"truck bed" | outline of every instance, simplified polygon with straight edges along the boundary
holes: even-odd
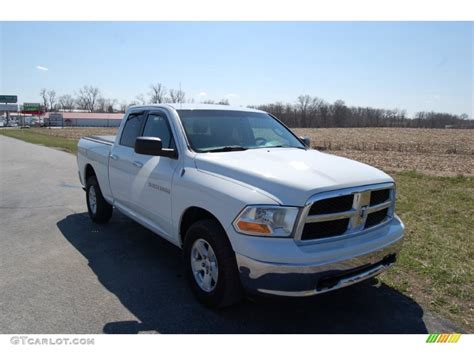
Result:
[[[78,143],[78,150],[77,159],[82,185],[85,186],[86,182],[83,178],[85,175],[86,164],[92,165],[103,194],[106,199],[111,197],[111,193],[109,185],[108,168],[110,152],[115,141],[115,136],[87,136],[80,139]]]

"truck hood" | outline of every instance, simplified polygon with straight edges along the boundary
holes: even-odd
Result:
[[[309,197],[315,193],[349,187],[394,181],[391,177],[378,169],[365,164],[348,159],[324,153],[314,150],[306,150],[291,148],[262,148],[243,151],[196,154],[195,163],[198,170],[217,175],[236,182],[245,184],[268,195],[280,204],[302,206]]]

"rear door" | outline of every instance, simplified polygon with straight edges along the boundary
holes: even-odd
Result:
[[[133,206],[131,192],[131,187],[135,178],[137,168],[134,164],[134,145],[136,139],[141,133],[146,116],[145,110],[140,112],[133,112],[129,114],[122,130],[120,139],[112,146],[109,162],[109,178],[111,190],[114,198],[114,202],[133,210]]]
[[[134,153],[134,166],[137,170],[132,186],[132,198],[137,209],[142,216],[151,221],[164,237],[170,237],[172,233],[171,197],[172,181],[175,173],[178,169],[179,163],[179,159],[156,156],[151,156]],[[177,149],[169,120],[165,112],[160,110],[148,112],[141,136],[152,137],[157,137],[161,139],[163,148]]]

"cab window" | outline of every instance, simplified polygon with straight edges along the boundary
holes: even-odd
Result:
[[[141,135],[148,137],[156,137],[161,139],[163,148],[168,148],[175,149],[174,143],[170,129],[167,121],[165,117],[160,114],[156,113],[149,113],[144,129],[143,134]]]
[[[122,132],[120,143],[121,145],[134,148],[135,143],[136,139],[140,134],[141,129],[145,118],[145,113],[139,113],[137,114],[131,113],[128,117]]]

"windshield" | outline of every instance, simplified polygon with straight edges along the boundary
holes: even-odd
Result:
[[[214,152],[279,147],[292,147],[301,149],[305,149],[304,145],[284,126],[271,116],[265,113],[255,112],[216,110],[177,110],[183,125],[189,142],[194,150],[200,152]]]

